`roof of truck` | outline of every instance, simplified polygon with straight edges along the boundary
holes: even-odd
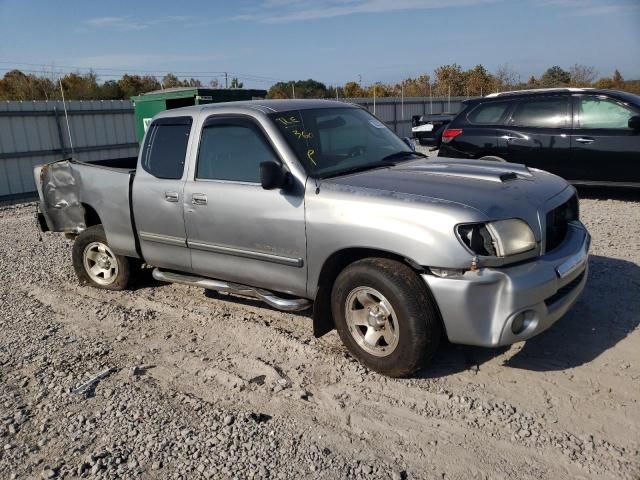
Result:
[[[238,111],[257,110],[265,114],[297,110],[316,108],[337,108],[360,107],[354,104],[332,100],[312,99],[278,99],[276,100],[252,100],[244,101],[224,102],[178,108],[162,112],[157,116],[178,116],[182,114],[189,113],[195,114],[202,111],[210,111],[220,109],[237,109]]]

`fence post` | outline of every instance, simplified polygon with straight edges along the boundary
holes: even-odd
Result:
[[[397,111],[397,105],[394,101],[393,104],[394,116],[393,120],[394,128],[394,132],[397,134],[399,134],[398,130]]]

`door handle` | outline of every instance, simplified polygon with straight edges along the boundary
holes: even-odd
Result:
[[[205,194],[195,193],[192,196],[192,202],[190,202],[194,205],[206,205],[207,203],[207,197]]]
[[[501,138],[508,141],[511,140],[513,140],[519,138],[519,137],[508,135],[504,135],[499,138]]]
[[[594,139],[589,137],[578,137],[580,138],[576,138],[576,142],[582,143],[585,144],[590,144],[594,142]]]
[[[168,202],[172,202],[174,203],[179,201],[179,194],[176,192],[165,192],[165,200]]]

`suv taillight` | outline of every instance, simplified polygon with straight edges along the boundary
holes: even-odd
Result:
[[[442,140],[445,144],[449,142],[454,138],[458,136],[463,133],[463,129],[445,129],[442,135]]]

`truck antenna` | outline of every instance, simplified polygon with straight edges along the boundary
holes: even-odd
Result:
[[[72,157],[75,156],[72,138],[72,134],[71,133],[69,120],[64,93],[61,76],[60,78],[59,76],[59,84],[62,98],[63,106],[68,134],[70,147],[71,149]]]

